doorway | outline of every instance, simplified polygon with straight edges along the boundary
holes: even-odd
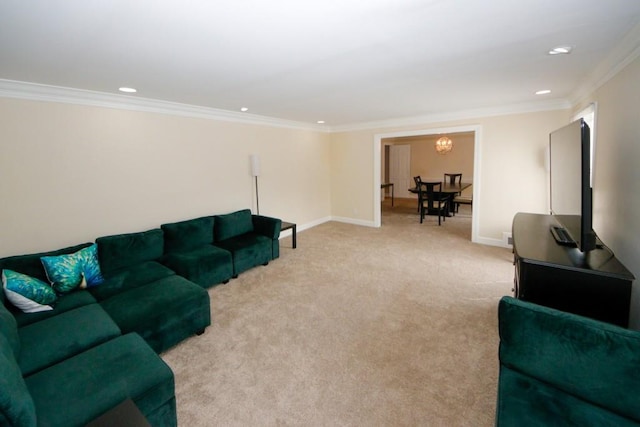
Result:
[[[464,181],[468,181],[473,183],[472,187],[473,207],[471,213],[472,217],[471,224],[471,239],[474,243],[478,241],[478,232],[479,212],[481,212],[480,178],[481,126],[457,126],[459,127],[441,128],[412,131],[403,131],[391,133],[374,135],[373,148],[374,154],[374,226],[378,227],[381,226],[381,197],[380,184],[382,177],[381,172],[386,170],[384,162],[387,156],[382,154],[382,147],[385,146],[385,153],[387,152],[386,148],[388,141],[393,139],[402,141],[403,137],[413,137],[438,136],[460,133],[466,133],[470,135],[470,142],[473,146],[473,162],[472,171],[468,174],[470,179],[464,179]],[[396,193],[401,186],[406,192],[412,186],[410,181],[409,186],[401,185],[396,185]],[[437,176],[427,173],[426,176],[432,178],[441,177],[441,171],[434,172]],[[457,172],[448,170],[445,172]],[[421,175],[421,173],[416,173],[416,175]]]

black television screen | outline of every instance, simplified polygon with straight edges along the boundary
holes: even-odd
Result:
[[[591,152],[590,133],[588,125],[580,119],[550,134],[550,174],[551,212],[559,223],[561,230],[551,229],[554,236],[559,243],[576,245],[583,253],[595,249],[596,243],[596,236],[592,228]]]

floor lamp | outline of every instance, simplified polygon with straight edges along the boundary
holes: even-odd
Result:
[[[250,156],[251,168],[251,173],[255,180],[256,202],[256,206],[258,216],[259,214],[259,202],[258,181],[258,177],[260,174],[260,160],[259,156],[254,154]]]

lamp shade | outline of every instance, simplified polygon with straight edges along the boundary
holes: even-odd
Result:
[[[250,156],[251,170],[251,175],[254,177],[260,176],[260,159],[258,155],[254,154]]]

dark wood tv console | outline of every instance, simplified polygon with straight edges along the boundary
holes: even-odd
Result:
[[[514,216],[512,232],[515,270],[514,289],[515,297],[523,300],[619,325],[628,328],[631,290],[634,277],[598,239],[598,248],[584,254],[574,247],[564,246],[557,243],[550,232],[551,225],[559,225],[551,215],[519,213]]]

